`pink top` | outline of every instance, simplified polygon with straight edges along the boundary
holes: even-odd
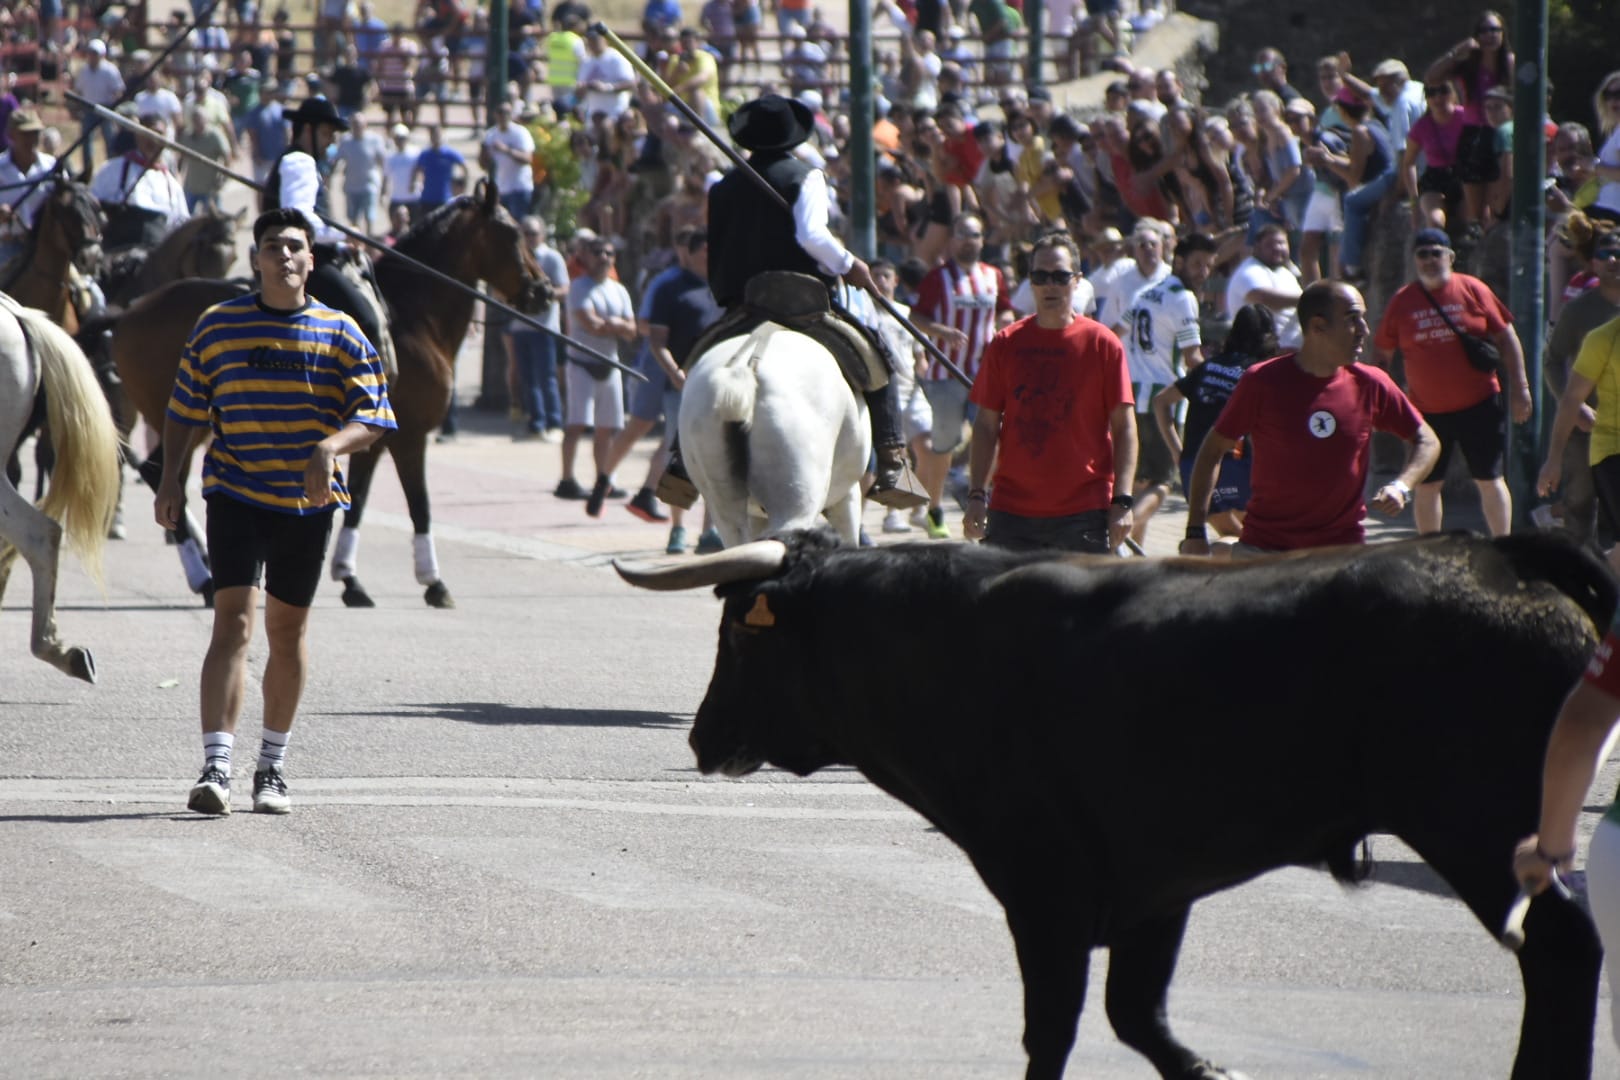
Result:
[[[1428,168],[1450,168],[1455,164],[1457,148],[1463,129],[1468,123],[1462,109],[1454,112],[1450,123],[1443,128],[1435,121],[1431,113],[1426,112],[1411,126],[1409,139],[1418,143],[1425,156]]]

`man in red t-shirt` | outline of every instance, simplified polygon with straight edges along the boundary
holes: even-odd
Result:
[[[969,399],[978,406],[970,454],[970,490],[963,535],[997,546],[1023,550],[1047,548],[1102,554],[1118,548],[1132,525],[1130,490],[1136,469],[1137,435],[1130,376],[1123,345],[1099,323],[1073,314],[1072,295],[1080,261],[1077,246],[1065,231],[1040,237],[1032,248],[1030,277],[1037,311],[998,333],[986,349]],[[994,462],[993,488],[988,488]]]
[[[1471,365],[1454,330],[1494,342],[1500,353],[1510,386],[1510,405],[1514,422],[1523,423],[1531,416],[1532,400],[1525,373],[1522,349],[1507,308],[1481,280],[1452,270],[1454,254],[1444,230],[1420,229],[1413,238],[1417,280],[1403,287],[1390,299],[1374,341],[1379,366],[1388,367],[1396,348],[1403,354],[1409,397],[1438,436],[1441,451],[1432,471],[1417,487],[1413,506],[1419,534],[1439,532],[1442,524],[1442,488],[1454,446],[1460,448],[1480,493],[1483,513],[1492,536],[1508,533],[1511,522],[1511,496],[1502,475],[1507,415],[1499,397],[1501,386],[1496,372],[1483,372]]]
[[[1364,300],[1356,289],[1328,278],[1312,284],[1301,294],[1297,310],[1304,341],[1299,350],[1252,366],[1246,371],[1202,445],[1192,471],[1187,536],[1180,549],[1184,555],[1209,554],[1204,524],[1215,474],[1223,457],[1247,435],[1253,448],[1251,495],[1240,546],[1254,551],[1275,551],[1364,542],[1365,493],[1373,430],[1390,431],[1413,445],[1412,453],[1400,476],[1379,489],[1371,505],[1385,515],[1396,515],[1410,499],[1412,486],[1429,473],[1439,452],[1438,440],[1412,404],[1383,370],[1356,362],[1369,334]]]

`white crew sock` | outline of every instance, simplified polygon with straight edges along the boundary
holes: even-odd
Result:
[[[261,771],[274,766],[283,766],[288,742],[290,738],[290,732],[277,732],[264,727],[261,737],[261,744],[256,768]]]
[[[228,778],[231,774],[234,733],[221,731],[219,732],[204,732],[203,737],[203,745],[205,756],[205,765],[211,765],[220,769]]]

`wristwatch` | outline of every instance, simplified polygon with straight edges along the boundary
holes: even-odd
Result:
[[[1124,494],[1115,494],[1111,500],[1111,505],[1129,510],[1134,507],[1134,500],[1133,496]]]

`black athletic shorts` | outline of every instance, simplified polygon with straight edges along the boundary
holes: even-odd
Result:
[[[1440,444],[1440,451],[1433,468],[1423,483],[1438,483],[1444,481],[1453,449],[1460,447],[1472,478],[1476,480],[1491,480],[1503,476],[1505,438],[1507,417],[1501,396],[1492,394],[1472,407],[1452,412],[1424,414],[1424,418],[1434,432]]]
[[[1176,477],[1176,470],[1172,454],[1152,414],[1138,412],[1136,416],[1138,436],[1138,457],[1134,479],[1137,486],[1169,486]]]
[[[1598,534],[1600,546],[1612,538],[1620,538],[1620,455],[1612,455],[1591,466],[1593,481],[1597,493],[1598,513]]]
[[[1500,162],[1496,151],[1495,130],[1490,126],[1470,125],[1464,127],[1458,142],[1455,169],[1459,180],[1464,183],[1490,183],[1500,179]]]
[[[1425,169],[1419,177],[1418,186],[1420,195],[1424,193],[1437,193],[1450,202],[1459,203],[1462,199],[1462,190],[1461,181],[1456,170],[1449,167],[1430,167]]]
[[[335,513],[327,511],[306,515],[279,512],[217,493],[207,496],[207,538],[212,575],[216,589],[263,584],[269,595],[290,606],[310,607],[318,587]]]

